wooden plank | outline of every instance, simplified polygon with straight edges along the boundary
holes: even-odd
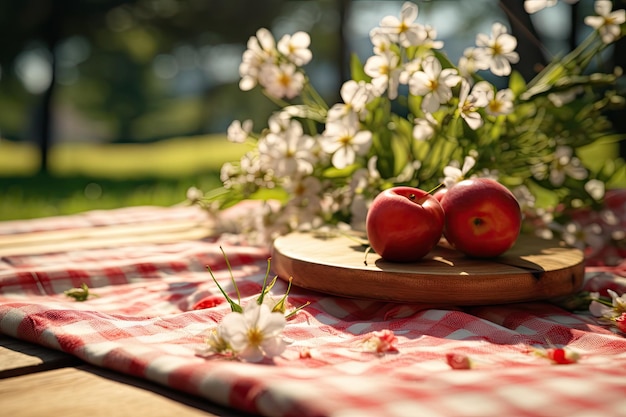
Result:
[[[22,233],[10,235],[0,235],[0,247],[19,245],[37,244],[44,242],[56,242],[60,240],[65,240],[101,238],[108,238],[123,235],[141,235],[158,234],[176,232],[183,230],[188,230],[199,226],[204,222],[196,220],[180,219],[171,219],[164,222],[152,223],[139,223],[116,225],[108,225],[56,230],[51,230]]]
[[[183,220],[152,224],[135,224],[73,229],[36,232],[13,235],[0,236],[0,256],[7,256],[44,253],[94,248],[111,247],[131,244],[164,243],[202,239],[215,233],[215,229],[209,221],[196,221]]]
[[[66,368],[47,371],[0,380],[0,407],[2,416],[21,417],[60,416],[67,417],[110,417],[114,416],[153,417],[217,417],[245,417],[251,415],[216,405],[206,400],[170,390],[144,380],[128,377],[96,367],[86,365],[73,368]]]
[[[66,353],[46,348],[33,344],[21,341],[4,335],[0,335],[0,378],[8,378],[20,375],[63,367],[76,365],[82,363],[79,359]]]

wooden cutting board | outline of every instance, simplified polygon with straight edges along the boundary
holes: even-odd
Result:
[[[396,263],[385,261],[372,251],[366,256],[367,243],[361,237],[317,232],[305,233],[298,232],[279,237],[274,242],[272,252],[272,264],[274,272],[283,280],[293,279],[293,285],[308,289],[339,296],[398,302],[450,305],[481,305],[520,302],[547,299],[571,294],[581,288],[584,277],[584,257],[582,251],[557,242],[521,235],[513,248],[499,258],[484,260],[471,259],[451,248],[441,245],[420,261],[415,263]]]

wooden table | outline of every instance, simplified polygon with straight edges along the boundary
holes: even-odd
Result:
[[[188,417],[203,416],[244,417],[248,414],[228,409],[202,399],[171,390],[145,380],[131,377],[87,364],[75,357],[64,353],[21,341],[4,335],[0,335],[0,407],[2,416],[21,417],[58,416],[68,417],[77,416],[83,417],[112,416],[167,416]]]

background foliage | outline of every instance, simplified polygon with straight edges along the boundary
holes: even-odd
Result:
[[[347,64],[350,50],[370,52],[366,32],[389,10],[397,10],[402,1],[328,0],[307,1],[283,0],[34,0],[14,1],[0,0],[0,37],[11,40],[0,47],[0,219],[41,216],[131,204],[173,204],[183,200],[186,187],[195,185],[208,190],[222,161],[237,159],[226,149],[227,141],[210,135],[222,135],[231,120],[255,116],[261,124],[274,109],[261,94],[239,91],[237,67],[247,39],[260,27],[269,27],[276,35],[302,30],[311,33],[315,67],[307,69],[315,85],[329,103],[337,101],[338,86],[348,75]],[[448,51],[460,54],[479,28],[489,27],[493,20],[509,21],[520,42],[521,73],[533,72],[533,66],[545,62],[546,56],[570,49],[578,37],[582,18],[593,8],[592,0],[582,0],[574,9],[560,4],[548,21],[530,21],[530,17],[519,12],[522,0],[417,1],[422,15],[438,29]],[[600,152],[601,158],[614,158],[618,152],[618,144],[605,144]],[[175,137],[181,138],[176,146],[161,146],[159,142]],[[544,46],[521,33],[534,31]],[[626,58],[617,48],[613,53],[615,63]],[[616,0],[616,7],[623,7],[624,0]],[[142,148],[130,147],[134,143],[149,146]]]

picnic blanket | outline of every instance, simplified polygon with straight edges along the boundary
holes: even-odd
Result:
[[[210,219],[199,207],[182,207],[135,207],[42,219],[0,222],[0,333],[72,354],[90,364],[136,376],[240,410],[264,416],[336,417],[399,416],[626,416],[626,338],[585,312],[571,312],[550,301],[470,307],[438,307],[341,298],[292,287],[288,300],[292,306],[310,304],[288,321],[283,334],[289,345],[281,356],[255,363],[197,354],[205,344],[206,333],[231,311],[208,271],[208,265],[221,286],[233,297],[232,272],[244,302],[259,293],[266,273],[269,248],[252,245],[230,234],[210,234]],[[595,290],[626,291],[624,267],[601,267],[587,268],[585,285]],[[86,284],[93,295],[81,303],[64,295],[64,291]],[[548,354],[555,351],[575,353],[577,359],[565,365]],[[389,336],[391,341],[384,349],[370,349],[372,339]],[[286,283],[279,279],[271,291],[279,296],[286,292]]]

